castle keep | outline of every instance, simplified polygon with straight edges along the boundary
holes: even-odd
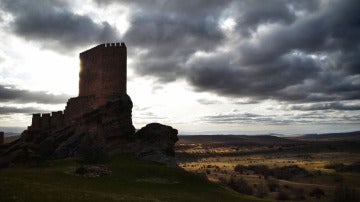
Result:
[[[124,43],[108,43],[104,44],[101,44],[79,54],[80,62],[79,85],[79,96],[68,100],[65,110],[56,112],[39,114],[33,114],[31,127],[30,125],[28,130],[38,130],[40,129],[53,130],[61,128],[72,123],[78,118],[87,113],[104,105],[115,97],[120,94],[126,94],[127,64],[127,49]]]

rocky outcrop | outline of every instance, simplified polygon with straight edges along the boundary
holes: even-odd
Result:
[[[85,114],[77,119],[73,123],[55,131],[47,130],[25,130],[22,134],[20,139],[7,145],[2,145],[0,152],[0,166],[7,166],[10,164],[32,164],[45,159],[58,158],[64,158],[77,156],[80,144],[85,137],[94,139],[93,144],[99,144],[98,140],[102,139],[106,149],[109,153],[116,152],[135,152],[134,148],[135,143],[134,138],[135,129],[132,123],[131,115],[132,107],[132,102],[130,98],[127,94],[122,94],[116,96],[105,105],[97,109]]]
[[[178,141],[178,136],[177,138],[178,131],[172,127],[164,125],[157,123],[151,123],[142,128],[136,132],[135,136],[139,140],[142,147],[138,154],[137,154],[140,159],[166,164],[167,166],[176,167],[177,165],[175,159],[174,160],[175,152],[174,147],[176,142]]]
[[[82,146],[87,145],[95,149],[100,148],[105,150],[109,153],[135,153],[140,159],[162,163],[173,167],[177,166],[174,157],[175,153],[174,146],[178,139],[177,135],[178,131],[172,127],[156,123],[152,123],[145,126],[135,133],[135,129],[132,123],[131,113],[132,109],[132,101],[128,95],[123,94],[115,97],[105,105],[80,117],[71,124],[64,127],[58,130],[34,130],[30,129],[23,132],[20,139],[9,144],[0,146],[0,167],[6,167],[12,164],[20,164],[33,165],[48,159],[55,159],[79,156],[79,152]]]
[[[98,177],[107,176],[111,175],[112,171],[107,167],[104,165],[83,165],[81,166],[75,170],[75,174],[89,178],[93,178]]]

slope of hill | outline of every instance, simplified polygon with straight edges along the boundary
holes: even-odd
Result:
[[[85,178],[74,174],[74,170],[79,165],[73,160],[63,160],[51,162],[47,165],[34,168],[29,168],[19,167],[0,170],[0,201],[89,201],[264,201],[253,197],[242,195],[222,186],[207,181],[196,175],[177,168],[169,168],[158,164],[141,161],[130,155],[121,155],[114,158],[108,166],[112,169],[112,175],[107,177],[91,178]]]

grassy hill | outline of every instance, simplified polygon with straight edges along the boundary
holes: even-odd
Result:
[[[79,165],[73,159],[54,161],[50,162],[46,165],[38,167],[30,168],[19,167],[15,168],[9,168],[0,170],[0,201],[24,201],[28,202],[35,201],[77,201],[75,202],[87,201],[183,201],[265,201],[253,197],[242,195],[220,185],[211,183],[193,174],[177,168],[169,168],[158,164],[141,161],[130,155],[121,155],[113,158],[108,165],[112,171],[112,176],[93,178],[87,178],[75,175],[74,171]]]

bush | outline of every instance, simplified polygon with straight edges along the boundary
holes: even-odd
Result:
[[[360,199],[359,193],[356,189],[352,189],[346,186],[340,185],[336,187],[335,191],[334,202],[358,202]]]
[[[281,191],[277,194],[276,199],[279,200],[289,200],[289,197],[287,193],[283,191]]]
[[[78,154],[82,163],[91,164],[107,163],[110,160],[109,155],[106,150],[106,146],[105,142],[102,138],[94,136],[87,135],[81,142],[79,147]]]
[[[250,170],[257,174],[263,175],[266,179],[269,176],[273,176],[279,179],[285,179],[287,180],[295,176],[310,176],[310,173],[306,170],[296,165],[292,165],[288,166],[278,167],[271,169],[268,166],[264,165],[248,165],[250,166],[237,165],[234,169],[235,171],[241,173],[242,175],[245,171]]]
[[[269,179],[268,181],[267,179],[267,184],[270,192],[274,192],[279,188],[279,184],[277,180],[273,179]]]
[[[332,169],[336,171],[337,172],[339,172],[344,171],[345,165],[342,163],[331,163],[324,166],[324,168],[328,169]]]
[[[299,188],[294,190],[295,196],[295,200],[305,200],[306,199],[304,194],[305,192],[303,188]]]
[[[259,185],[258,183],[257,190],[256,196],[258,197],[263,198],[267,195],[267,190],[265,185],[262,181]]]
[[[346,165],[342,163],[331,163],[324,166],[327,169],[332,169],[336,171],[337,172],[360,172],[360,162],[355,162],[349,165]]]
[[[239,164],[235,166],[234,171],[239,173],[242,174],[243,174],[243,173],[247,168],[247,167]]]
[[[324,196],[325,196],[325,192],[321,189],[317,187],[313,189],[309,194],[311,197],[315,197],[315,198],[319,199]]]
[[[254,173],[263,175],[266,179],[269,176],[273,175],[273,173],[271,169],[269,169],[269,167],[265,165],[252,165],[248,166],[249,171],[250,170],[253,170],[254,172]]]
[[[306,170],[296,165],[292,165],[288,166],[285,166],[273,169],[273,176],[279,179],[285,179],[287,180],[295,176],[308,176],[311,174]]]
[[[231,177],[229,182],[228,185],[229,187],[238,192],[241,193],[249,195],[252,195],[253,193],[253,189],[243,177],[242,179],[242,177],[238,179],[234,177]]]

